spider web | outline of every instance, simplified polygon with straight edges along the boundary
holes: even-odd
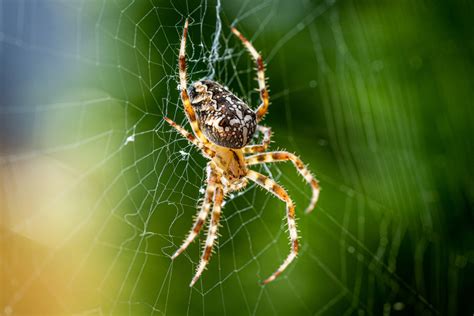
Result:
[[[417,87],[403,81],[410,73],[396,71],[397,59],[387,52],[396,47],[388,39],[402,40],[389,16],[403,13],[404,5],[357,5],[351,1],[206,1],[0,1],[1,103],[0,107],[1,153],[0,157],[2,242],[0,313],[10,314],[212,314],[387,314],[396,313],[455,314],[464,308],[457,297],[464,287],[465,268],[473,265],[472,247],[452,249],[443,239],[443,215],[436,184],[424,147]],[[189,129],[178,94],[177,55],[182,27],[187,16],[191,19],[187,50],[189,81],[210,77],[225,84],[255,107],[258,103],[253,60],[229,31],[229,25],[237,25],[262,53],[267,64],[272,104],[264,125],[272,126],[275,135],[271,149],[285,148],[300,155],[322,182],[321,200],[313,214],[304,217],[301,211],[309,201],[310,191],[291,165],[270,165],[256,168],[285,186],[298,205],[298,221],[302,246],[299,257],[276,282],[263,287],[257,283],[275,270],[289,252],[283,203],[252,185],[225,200],[218,244],[208,267],[195,287],[188,287],[199,259],[204,234],[173,262],[169,258],[188,232],[204,191],[206,160],[161,119],[166,115]],[[407,56],[412,72],[423,67],[423,55]],[[405,28],[417,28],[418,22],[412,19]]]

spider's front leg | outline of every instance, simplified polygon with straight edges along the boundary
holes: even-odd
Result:
[[[205,222],[212,204],[212,200],[216,189],[216,184],[215,186],[217,180],[216,175],[212,167],[211,163],[209,163],[207,169],[207,186],[205,194],[204,201],[198,214],[195,220],[193,227],[179,249],[172,255],[171,259],[175,259],[179,255],[189,246],[199,233],[202,227]]]
[[[286,161],[292,161],[298,171],[305,179],[311,186],[312,190],[312,197],[310,203],[305,212],[307,213],[311,212],[314,208],[318,199],[320,191],[319,183],[307,168],[301,160],[301,159],[294,155],[294,154],[283,151],[274,151],[276,152],[261,153],[250,156],[245,159],[247,165],[253,165],[263,163],[277,162]]]
[[[299,248],[297,231],[295,217],[295,206],[293,202],[285,190],[279,185],[274,181],[266,176],[252,170],[249,170],[246,176],[248,178],[255,182],[280,199],[286,203],[287,209],[287,222],[290,238],[291,245],[291,249],[290,253],[285,260],[277,270],[270,277],[263,281],[263,284],[266,284],[272,281],[282,273],[292,261],[296,258]]]
[[[262,134],[263,132],[263,137],[262,144],[254,145],[249,145],[244,147],[243,150],[244,153],[250,153],[263,152],[267,149],[270,144],[272,132],[271,134],[271,128],[269,127],[262,126],[258,125],[257,128]]]
[[[217,231],[221,213],[221,209],[224,197],[223,186],[217,178],[216,185],[216,189],[214,195],[214,203],[211,220],[205,245],[196,273],[191,282],[190,287],[194,285],[201,275],[207,265],[211,256],[213,247],[216,239],[217,239]]]

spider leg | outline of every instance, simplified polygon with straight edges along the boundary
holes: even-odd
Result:
[[[291,160],[299,172],[311,186],[312,190],[312,197],[310,203],[305,212],[307,213],[311,212],[314,208],[318,199],[320,191],[319,183],[306,167],[300,158],[291,153],[286,152],[282,151],[275,151],[277,152],[272,152],[256,154],[245,158],[246,163],[249,165],[254,165],[256,164],[274,162],[286,161]]]
[[[208,141],[205,137],[200,129],[197,121],[195,112],[191,104],[187,90],[187,82],[186,59],[186,52],[185,54],[186,46],[186,40],[188,29],[188,20],[186,20],[185,25],[183,29],[183,34],[180,47],[179,56],[179,73],[181,94],[181,99],[183,103],[186,115],[194,133],[204,144],[208,144]]]
[[[220,217],[221,213],[221,208],[224,196],[223,192],[223,188],[219,181],[216,184],[216,189],[214,195],[214,203],[211,220],[203,253],[200,260],[196,273],[191,282],[190,287],[194,285],[201,275],[208,263],[211,256],[213,247],[216,239],[217,239],[217,231]]]
[[[212,204],[212,200],[215,191],[216,175],[210,163],[209,162],[207,169],[207,186],[205,194],[204,201],[198,214],[196,218],[192,229],[178,250],[172,255],[171,259],[175,259],[179,255],[192,243],[195,238],[199,233],[207,217]]]
[[[226,187],[224,191],[224,195],[227,196],[227,194],[235,191],[239,191],[246,187],[248,184],[248,179],[244,178],[243,178],[241,182],[237,184],[231,184],[227,186]]]
[[[243,43],[255,61],[257,65],[257,79],[259,87],[261,102],[256,112],[257,118],[257,122],[261,121],[267,112],[269,104],[269,96],[267,88],[266,88],[264,63],[261,56],[253,46],[234,26],[231,30]]]
[[[245,146],[243,149],[244,154],[245,153],[250,153],[261,152],[265,151],[268,147],[270,143],[272,133],[271,132],[271,128],[269,127],[262,126],[258,125],[257,128],[259,131],[263,133],[263,139],[262,144]]]
[[[182,127],[170,119],[164,116],[164,120],[174,128],[185,138],[200,149],[204,154],[211,158],[215,156],[215,152],[208,147],[190,133],[187,131]]]
[[[296,224],[295,217],[295,206],[293,202],[285,190],[279,185],[274,181],[266,176],[252,170],[249,170],[246,176],[248,178],[255,182],[277,197],[281,200],[285,202],[287,207],[287,222],[289,233],[291,245],[290,253],[284,261],[276,271],[269,277],[263,281],[263,284],[266,284],[272,281],[282,273],[292,261],[296,258],[299,248]]]

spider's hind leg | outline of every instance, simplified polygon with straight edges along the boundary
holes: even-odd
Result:
[[[207,218],[210,209],[212,204],[212,199],[214,195],[215,190],[216,176],[210,164],[208,164],[208,170],[207,168],[208,175],[207,182],[207,186],[203,203],[199,212],[195,220],[193,227],[186,238],[183,242],[179,249],[172,255],[171,259],[175,259],[179,255],[190,245],[199,233],[201,229]]]
[[[252,170],[249,170],[246,177],[250,179],[255,182],[280,199],[286,203],[287,209],[287,223],[290,237],[291,247],[290,253],[284,261],[276,271],[269,277],[263,281],[263,284],[267,284],[277,278],[296,257],[299,249],[298,238],[295,217],[295,206],[293,202],[285,190],[279,185],[274,181],[266,176]]]

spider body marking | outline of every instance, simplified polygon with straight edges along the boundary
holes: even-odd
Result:
[[[232,28],[232,32],[240,39],[257,64],[257,79],[259,87],[261,103],[255,111],[221,84],[210,80],[200,80],[187,87],[186,59],[185,51],[188,23],[186,19],[179,52],[179,72],[181,96],[186,116],[192,128],[192,134],[168,118],[163,118],[184,137],[201,150],[202,154],[210,160],[207,165],[207,184],[203,203],[194,222],[193,227],[181,245],[170,258],[174,259],[186,249],[200,232],[210,213],[210,218],[207,236],[199,264],[190,286],[195,284],[207,266],[216,240],[223,201],[228,193],[244,188],[249,180],[254,182],[286,203],[286,215],[291,247],[289,255],[272,275],[262,282],[266,284],[277,278],[297,256],[299,247],[295,216],[295,205],[286,191],[271,178],[248,168],[253,165],[265,163],[291,161],[298,171],[312,188],[312,197],[306,212],[309,213],[315,206],[318,199],[320,190],[318,182],[298,157],[291,153],[283,151],[265,152],[270,144],[271,128],[258,125],[268,111],[269,97],[266,86],[263,60],[253,46],[237,29]],[[254,134],[257,130],[263,134],[262,144],[249,144]]]
[[[205,136],[213,143],[223,147],[229,148],[240,149],[248,144],[255,132],[257,127],[256,114],[250,109],[248,105],[232,93],[225,87],[214,81],[208,80],[196,81],[191,85],[188,91],[190,98],[191,104],[196,112],[199,125]]]

